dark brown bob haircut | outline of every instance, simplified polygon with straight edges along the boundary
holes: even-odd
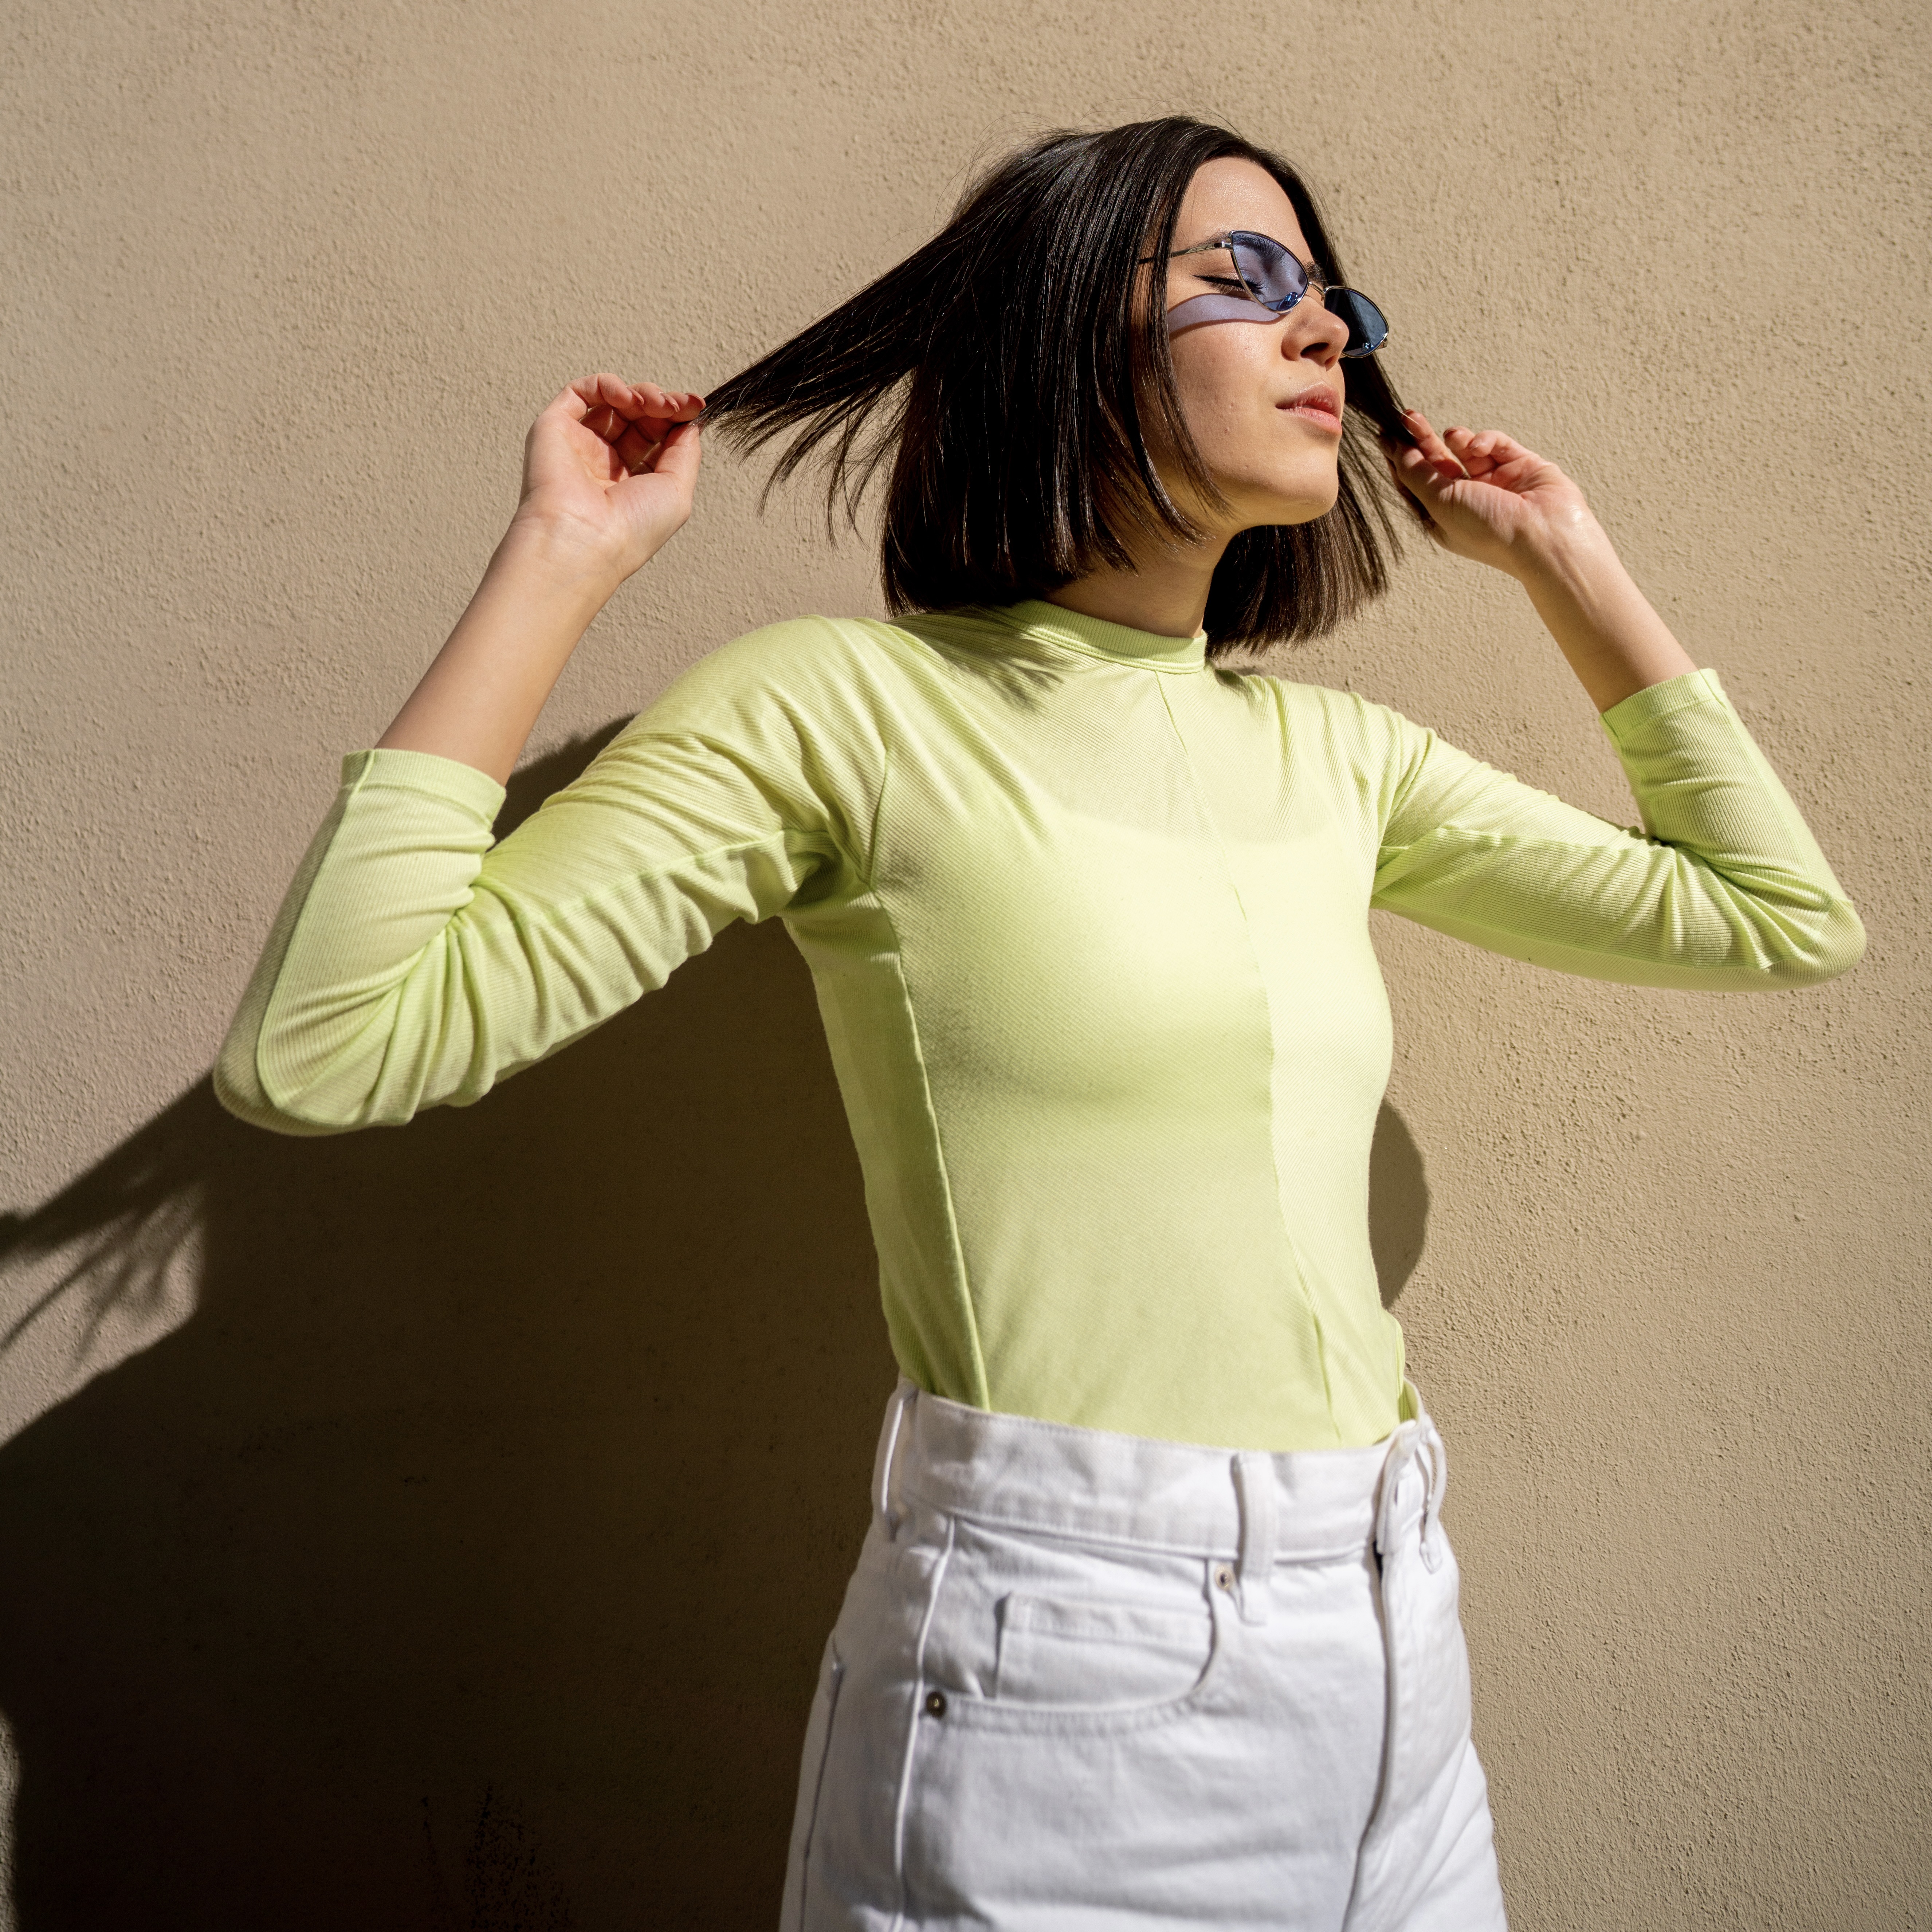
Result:
[[[1238,157],[1267,170],[1286,192],[1325,280],[1347,280],[1310,190],[1285,160],[1218,126],[1174,116],[1097,132],[1048,134],[999,163],[968,188],[948,224],[927,244],[826,316],[712,391],[702,418],[752,452],[788,436],[768,488],[816,460],[826,467],[828,520],[842,503],[854,525],[865,491],[888,464],[880,562],[886,601],[893,613],[1010,603],[1053,590],[1100,567],[1130,566],[1130,538],[1158,533],[1186,541],[1200,534],[1164,488],[1149,452],[1150,419],[1204,501],[1218,495],[1183,418],[1166,327],[1150,326],[1136,280],[1142,257],[1166,256],[1185,190],[1204,163]],[[1214,576],[1204,620],[1210,655],[1321,636],[1386,588],[1396,548],[1377,430],[1407,441],[1388,380],[1372,356],[1344,362],[1346,402],[1336,504],[1315,522],[1246,530],[1231,543]]]

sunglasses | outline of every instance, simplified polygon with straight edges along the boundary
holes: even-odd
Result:
[[[1376,304],[1358,290],[1328,285],[1282,243],[1252,231],[1232,231],[1222,237],[1169,254],[1168,260],[1219,251],[1230,257],[1234,272],[1231,278],[1203,274],[1202,280],[1227,281],[1242,291],[1206,294],[1184,300],[1166,313],[1170,334],[1201,324],[1223,321],[1270,321],[1293,309],[1312,289],[1327,312],[1343,321],[1349,333],[1341,356],[1351,358],[1370,356],[1383,346],[1390,333],[1388,322]]]

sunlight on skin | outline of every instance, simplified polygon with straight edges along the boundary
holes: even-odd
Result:
[[[1174,338],[1171,350],[1184,416],[1208,472],[1227,502],[1225,508],[1200,503],[1172,482],[1169,494],[1207,535],[1196,544],[1148,539],[1137,548],[1133,570],[1100,572],[1048,595],[1049,600],[1084,614],[1164,634],[1190,636],[1200,625],[1213,573],[1230,540],[1246,528],[1312,521],[1331,509],[1336,499],[1346,326],[1310,296],[1274,322],[1214,323],[1189,329]],[[1252,230],[1280,241],[1305,262],[1312,255],[1286,193],[1268,172],[1247,160],[1224,158],[1206,164],[1194,175],[1178,212],[1172,248],[1178,251],[1235,229]],[[1226,289],[1231,265],[1226,256],[1205,254],[1167,262],[1165,306]],[[1176,472],[1156,442],[1153,454],[1166,482]]]
[[[1210,550],[1216,561],[1228,539],[1246,527],[1311,521],[1334,506],[1345,392],[1341,356],[1348,330],[1312,292],[1280,320],[1267,323],[1208,324],[1184,330],[1172,340],[1172,355],[1186,420],[1210,472],[1232,508],[1216,518],[1204,506],[1189,506],[1189,514],[1216,533]],[[1240,228],[1280,239],[1304,263],[1313,257],[1286,192],[1266,172],[1246,160],[1221,159],[1198,170],[1183,202],[1173,247],[1181,250]],[[1166,266],[1166,308],[1205,292],[1232,292],[1229,257],[1218,252],[1170,260]]]

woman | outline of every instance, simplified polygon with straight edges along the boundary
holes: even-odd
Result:
[[[244,1117],[285,1132],[335,1132],[472,1100],[652,988],[730,920],[782,914],[809,962],[864,1171],[900,1385],[881,1431],[872,1529],[830,1646],[808,1735],[784,1909],[788,1926],[1479,1928],[1503,1922],[1441,1500],[1444,1462],[1377,1294],[1365,1217],[1369,1142],[1390,1062],[1389,1016],[1366,928],[1372,903],[1518,957],[1614,981],[1723,990],[1808,984],[1854,964],[1862,932],[1814,842],[1709,673],[1696,669],[1630,581],[1573,484],[1520,445],[1402,414],[1371,355],[1383,334],[1286,166],[1222,130],[1172,119],[1036,143],[987,176],[928,247],[710,399],[600,376],[564,391],[530,434],[523,502],[468,610],[377,748],[347,759],[342,793],[300,871],[220,1059],[219,1092]],[[796,620],[737,640],[697,667],[511,838],[490,842],[503,779],[590,616],[690,512],[702,412],[755,443],[790,432],[778,475],[818,454],[849,501],[886,467],[884,578],[896,622]],[[1220,666],[1226,654],[1321,632],[1382,586],[1391,530],[1375,496],[1384,461],[1442,548],[1516,578],[1600,712],[1634,784],[1649,836],[1616,830],[1475,763],[1375,704]]]

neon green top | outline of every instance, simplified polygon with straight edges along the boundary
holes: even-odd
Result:
[[[1402,1334],[1380,1304],[1366,1215],[1370,1137],[1390,1063],[1390,1019],[1366,917],[1372,904],[1514,957],[1609,980],[1708,990],[1798,986],[1848,969],[1862,951],[1863,930],[1805,826],[1708,670],[1656,685],[1606,714],[1650,834],[1619,830],[1472,760],[1396,714],[1354,695],[1208,667],[1202,642],[1147,634],[1035,603],[890,622],[805,618],[750,634],[702,661],[510,838],[491,843],[502,788],[467,765],[408,751],[359,752],[288,896],[219,1060],[217,1091],[242,1118],[296,1134],[404,1122],[426,1106],[470,1103],[652,990],[731,920],[782,915],[809,964],[863,1171],[892,1342],[904,1372],[923,1388],[972,1405],[1146,1436],[1271,1450],[1371,1443],[1399,1420]]]

